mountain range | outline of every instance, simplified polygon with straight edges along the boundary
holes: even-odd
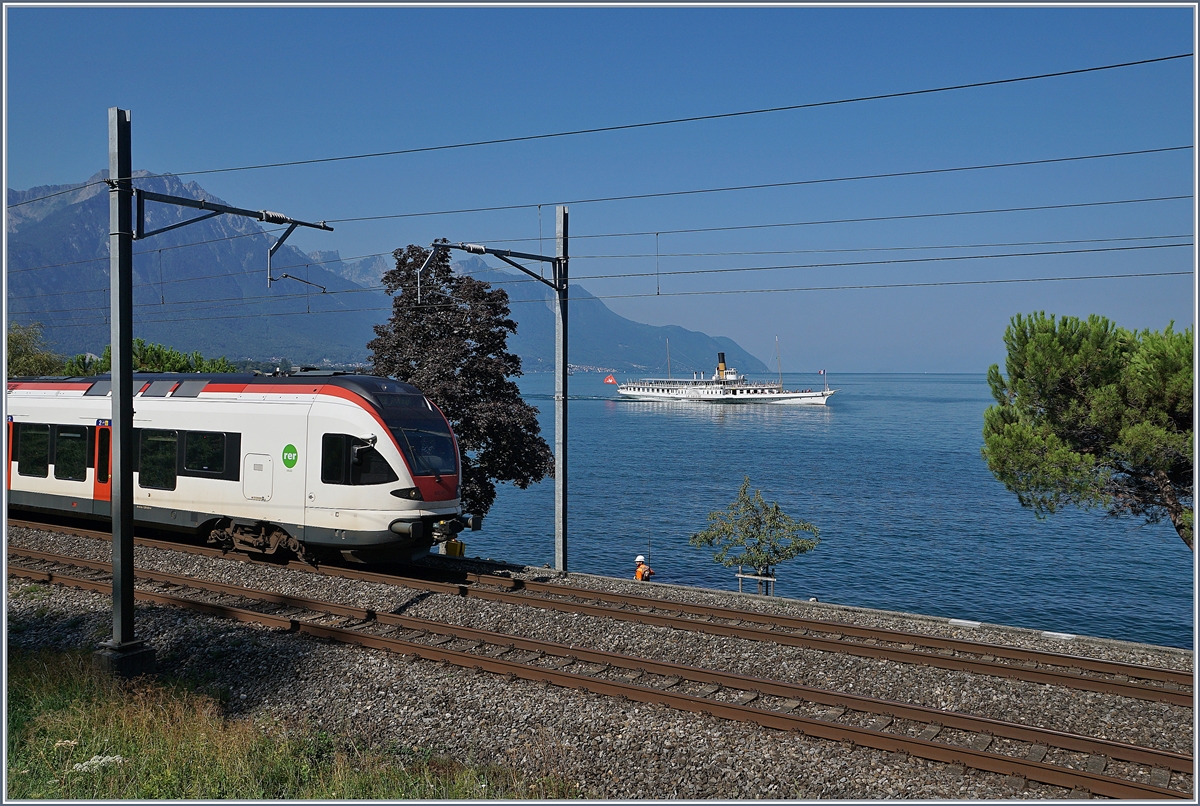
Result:
[[[393,265],[390,257],[375,256],[346,262],[335,249],[307,254],[285,242],[272,259],[273,276],[291,275],[267,284],[266,253],[278,235],[249,218],[221,215],[134,242],[134,335],[183,350],[232,359],[286,360],[317,365],[340,365],[367,362],[374,325],[387,320],[391,300],[381,288],[379,277]],[[83,183],[8,191],[8,318],[19,323],[41,322],[50,346],[64,354],[101,353],[109,338],[109,198],[104,170]],[[719,350],[741,371],[762,372],[768,368],[731,340],[673,326],[651,326],[620,317],[580,285],[571,286],[569,362],[578,369],[650,373],[666,371],[669,339],[672,370],[711,370]],[[518,330],[509,340],[509,349],[521,356],[525,372],[551,371],[554,363],[554,322],[551,289],[514,272],[493,268],[475,256],[453,264],[456,270],[502,286],[508,293]],[[193,182],[137,170],[134,185],[150,191],[226,204]],[[198,217],[193,209],[147,201],[145,228],[152,230]]]

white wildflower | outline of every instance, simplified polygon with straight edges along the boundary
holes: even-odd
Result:
[[[63,748],[70,748],[74,747],[78,744],[78,740],[67,740],[63,739],[56,742],[54,746],[56,749]]]
[[[119,755],[104,756],[94,755],[92,758],[85,762],[74,764],[72,770],[78,772],[90,772],[100,767],[119,764],[123,763],[125,759]]]

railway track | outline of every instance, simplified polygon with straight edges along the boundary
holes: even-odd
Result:
[[[139,569],[136,598],[351,644],[367,646],[463,667],[690,711],[994,772],[1111,797],[1144,799],[1191,798],[1191,792],[1170,788],[1171,772],[1191,774],[1192,756],[1030,726],[783,682],[575,647],[306,598]],[[9,549],[9,575],[111,594],[111,566],[107,563],[25,549]]]
[[[306,563],[271,561],[291,569],[407,587],[413,589],[653,625],[717,635],[973,673],[1191,707],[1193,703],[1193,676],[1190,672],[908,632],[721,607],[689,604],[647,597],[600,592],[572,586],[469,573],[461,575],[463,582],[446,582],[392,573],[383,573],[333,566],[314,568]],[[138,545],[257,562],[252,556],[227,554],[221,550],[138,536]],[[10,520],[9,524],[104,539],[112,539],[106,532],[31,521]]]

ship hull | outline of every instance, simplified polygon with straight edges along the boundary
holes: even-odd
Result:
[[[622,386],[618,390],[621,399],[649,402],[695,402],[699,403],[789,405],[826,405],[827,401],[837,390],[807,392],[760,392],[748,390],[743,394],[741,389],[735,393],[725,389],[691,389],[685,388],[644,391]]]

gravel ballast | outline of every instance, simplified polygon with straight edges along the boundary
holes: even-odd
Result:
[[[228,713],[270,724],[321,726],[375,741],[425,748],[470,764],[500,764],[532,777],[553,776],[578,785],[581,798],[1042,798],[1071,796],[1067,789],[701,715],[417,660],[378,650],[342,645],[168,607],[138,603],[137,634],[155,648],[159,673],[191,677],[227,694]],[[332,577],[138,546],[135,557],[139,567],[559,642],[960,711],[1191,754],[1194,745],[1192,708],[905,664],[662,628]],[[1191,651],[1083,637],[1062,638],[1035,631],[989,625],[965,626],[930,617],[575,574],[570,585],[703,604],[712,604],[1189,670],[1194,660]],[[104,595],[12,579],[8,583],[9,645],[26,648],[91,648],[111,635],[111,599]],[[111,545],[95,539],[10,527],[8,545],[110,560]],[[510,569],[514,577],[558,581],[548,569]],[[1191,776],[1172,775],[1170,786],[1191,791]],[[430,564],[455,562],[431,556]]]

